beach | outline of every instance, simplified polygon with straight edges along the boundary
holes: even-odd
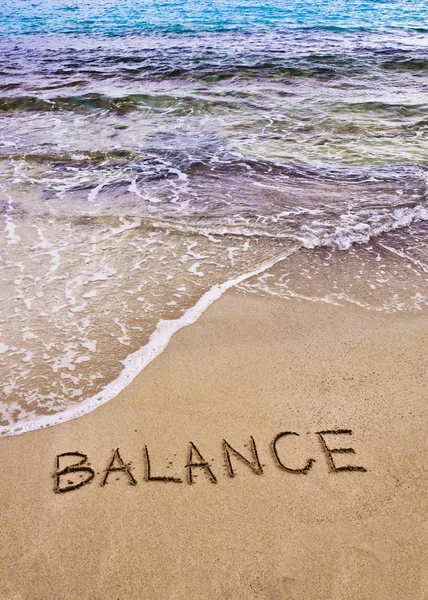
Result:
[[[164,1],[70,0],[3,0],[0,9],[0,600],[428,600],[427,476],[428,221],[428,2],[369,0]]]
[[[232,288],[193,324],[176,332],[167,348],[114,399],[85,416],[52,427],[0,439],[2,484],[0,594],[1,599],[80,598],[111,600],[150,599],[195,599],[421,600],[427,597],[427,531],[426,346],[428,323],[426,311],[388,314],[359,307],[251,294]],[[60,492],[78,480],[75,474],[56,477],[58,455],[71,452],[85,454],[94,479],[78,488]],[[61,469],[82,459],[76,455],[61,458]],[[352,448],[354,452],[329,452],[325,449]],[[177,481],[159,481],[155,477],[173,478]],[[360,470],[340,469],[349,466],[364,468]]]
[[[16,20],[5,5],[7,28],[0,28],[0,223],[0,435],[36,428],[84,413],[114,398],[168,341],[161,333],[156,350],[150,341],[166,320],[175,329],[200,315],[211,300],[237,282],[252,293],[357,305],[373,311],[417,313],[428,306],[427,278],[428,184],[426,127],[428,111],[426,100],[427,32],[414,24],[425,16],[425,9],[410,18],[405,5],[383,5],[385,26],[379,24],[380,13],[363,0],[350,21],[343,3],[335,3],[337,26],[330,23],[326,5],[309,26],[300,23],[302,7],[293,1],[291,25],[279,7],[248,11],[253,24],[241,22],[243,7],[224,4],[223,25],[195,5],[195,22],[188,24],[185,11],[178,31],[170,15],[163,26],[142,22],[136,32],[131,4],[117,20],[110,9],[113,0],[99,0],[108,21],[86,27],[87,7],[81,0],[66,18],[59,4],[50,11],[45,3],[33,4],[27,20]],[[361,16],[368,9],[373,26],[361,29]],[[306,1],[307,19],[311,21],[312,5]],[[399,11],[403,12],[402,26],[395,25]],[[142,15],[148,6],[138,1]]]

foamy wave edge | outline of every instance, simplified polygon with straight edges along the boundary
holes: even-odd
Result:
[[[264,263],[255,270],[242,274],[235,278],[214,286],[200,297],[196,304],[186,310],[180,318],[172,320],[160,320],[151,335],[147,344],[127,357],[123,362],[124,368],[116,379],[111,382],[102,390],[81,403],[73,405],[57,414],[37,417],[30,420],[23,420],[12,425],[0,427],[0,437],[19,435],[31,431],[46,428],[78,418],[87,414],[111,400],[127,387],[143,369],[159,355],[166,348],[174,333],[187,326],[192,324],[217,300],[229,289],[252,277],[262,273],[276,264],[285,260],[299,249],[298,245],[274,259]]]

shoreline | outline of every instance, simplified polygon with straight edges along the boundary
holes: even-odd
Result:
[[[360,308],[249,295],[230,289],[190,326],[177,331],[164,351],[112,400],[83,417],[37,431],[2,438],[2,486],[0,597],[45,598],[138,599],[253,599],[266,598],[415,600],[428,592],[425,524],[428,446],[426,439],[426,363],[427,315],[370,313]],[[93,480],[77,489],[55,494],[56,456],[77,451],[87,456],[86,466],[94,472]],[[368,471],[334,471],[318,434],[325,431],[328,449],[352,448],[355,452],[332,452],[335,467],[362,466]],[[59,485],[66,486],[82,473],[64,474]],[[272,452],[273,441],[282,433],[291,434],[277,439],[276,451],[284,470]],[[245,459],[225,447],[224,441]],[[218,481],[214,486],[209,469]]]
[[[169,320],[160,320],[150,336],[148,343],[129,355],[123,362],[124,367],[118,377],[110,382],[99,392],[83,401],[55,414],[39,416],[30,420],[23,420],[9,426],[0,426],[0,437],[8,437],[57,425],[85,415],[113,399],[125,389],[144,369],[151,362],[165,350],[173,335],[181,329],[195,323],[211,305],[223,295],[226,291],[247,280],[262,273],[286,259],[299,248],[293,248],[268,262],[263,263],[255,269],[219,284],[215,285],[201,296],[196,303],[185,311],[180,318]]]

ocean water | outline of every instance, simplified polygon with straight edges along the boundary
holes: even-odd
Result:
[[[5,435],[48,425],[83,414],[111,398],[164,348],[173,332],[194,320],[227,289],[235,287],[245,294],[264,294],[358,307],[387,313],[424,311],[428,301],[428,2],[336,0],[317,2],[230,2],[50,1],[4,0],[0,7],[0,254],[0,434]]]

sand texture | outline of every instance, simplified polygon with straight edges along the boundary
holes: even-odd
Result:
[[[248,295],[232,291],[215,303],[195,324],[178,332],[164,351],[115,399],[88,415],[62,425],[0,440],[1,456],[0,599],[199,600],[420,600],[428,598],[427,505],[427,357],[428,321],[426,313],[389,315],[352,307]],[[84,480],[91,471],[71,473],[54,478],[57,454],[77,451],[88,456],[86,466],[96,474],[90,483],[68,492],[53,493]],[[77,462],[77,457],[61,457],[60,468]],[[328,448],[353,448],[355,452],[326,452]],[[171,481],[148,480],[148,476],[176,478]],[[122,470],[105,472],[114,457],[113,466]]]

